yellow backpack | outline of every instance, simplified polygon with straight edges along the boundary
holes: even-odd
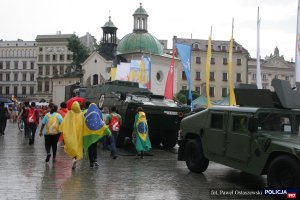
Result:
[[[46,126],[46,134],[52,135],[60,133],[59,132],[59,125],[57,117],[58,114],[56,112],[56,114],[52,116],[52,115],[48,113],[46,116],[48,116],[48,122]]]

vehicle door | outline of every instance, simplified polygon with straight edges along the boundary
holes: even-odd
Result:
[[[228,159],[237,161],[242,162],[248,162],[250,158],[250,153],[251,153],[250,149],[251,145],[250,146],[251,138],[251,134],[248,130],[248,121],[250,117],[250,115],[244,114],[230,113],[229,116],[228,135],[227,133],[226,143],[225,148],[226,146],[226,152],[225,154]]]
[[[211,111],[209,115],[208,126],[206,129],[204,138],[207,146],[208,153],[212,154],[213,155],[217,155],[224,156],[225,150],[225,145],[226,127],[227,121],[226,123],[227,117],[227,112],[223,112]]]

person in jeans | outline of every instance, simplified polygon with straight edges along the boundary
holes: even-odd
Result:
[[[42,124],[39,135],[42,136],[44,127],[46,127],[44,133],[45,143],[45,147],[47,155],[45,162],[49,162],[51,155],[50,151],[52,147],[53,158],[53,162],[55,162],[56,155],[57,149],[57,144],[60,134],[59,130],[59,126],[61,123],[63,119],[61,115],[57,112],[57,106],[51,103],[50,103],[48,107],[48,111],[49,111],[44,117],[42,121]]]
[[[106,124],[109,125],[109,128],[112,134],[110,137],[111,149],[111,157],[114,159],[118,158],[117,157],[117,155],[116,150],[117,152],[116,146],[117,138],[119,133],[120,127],[122,124],[122,120],[121,116],[117,113],[116,112],[116,107],[114,106],[111,107],[111,112],[106,117]]]
[[[27,120],[26,120],[27,118],[29,106],[29,102],[27,100],[22,107],[21,111],[18,117],[18,121],[23,120],[24,124],[24,136],[27,137],[28,137],[28,129]]]
[[[28,127],[29,141],[29,145],[35,144],[34,143],[35,135],[37,127],[39,123],[39,111],[34,107],[36,106],[35,102],[32,102],[29,109],[28,110],[27,118],[26,120]]]

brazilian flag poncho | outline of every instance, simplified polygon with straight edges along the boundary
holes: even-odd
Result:
[[[143,112],[139,112],[135,117],[134,128],[134,132],[136,139],[136,143],[135,145],[137,152],[145,151],[149,151],[151,148],[151,144],[149,139],[148,126],[145,113]]]

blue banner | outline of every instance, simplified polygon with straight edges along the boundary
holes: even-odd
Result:
[[[182,63],[183,67],[188,83],[188,99],[190,100],[191,104],[191,110],[193,110],[192,96],[191,89],[191,60],[192,46],[187,44],[184,44],[176,43],[177,52],[178,52],[181,58]]]

